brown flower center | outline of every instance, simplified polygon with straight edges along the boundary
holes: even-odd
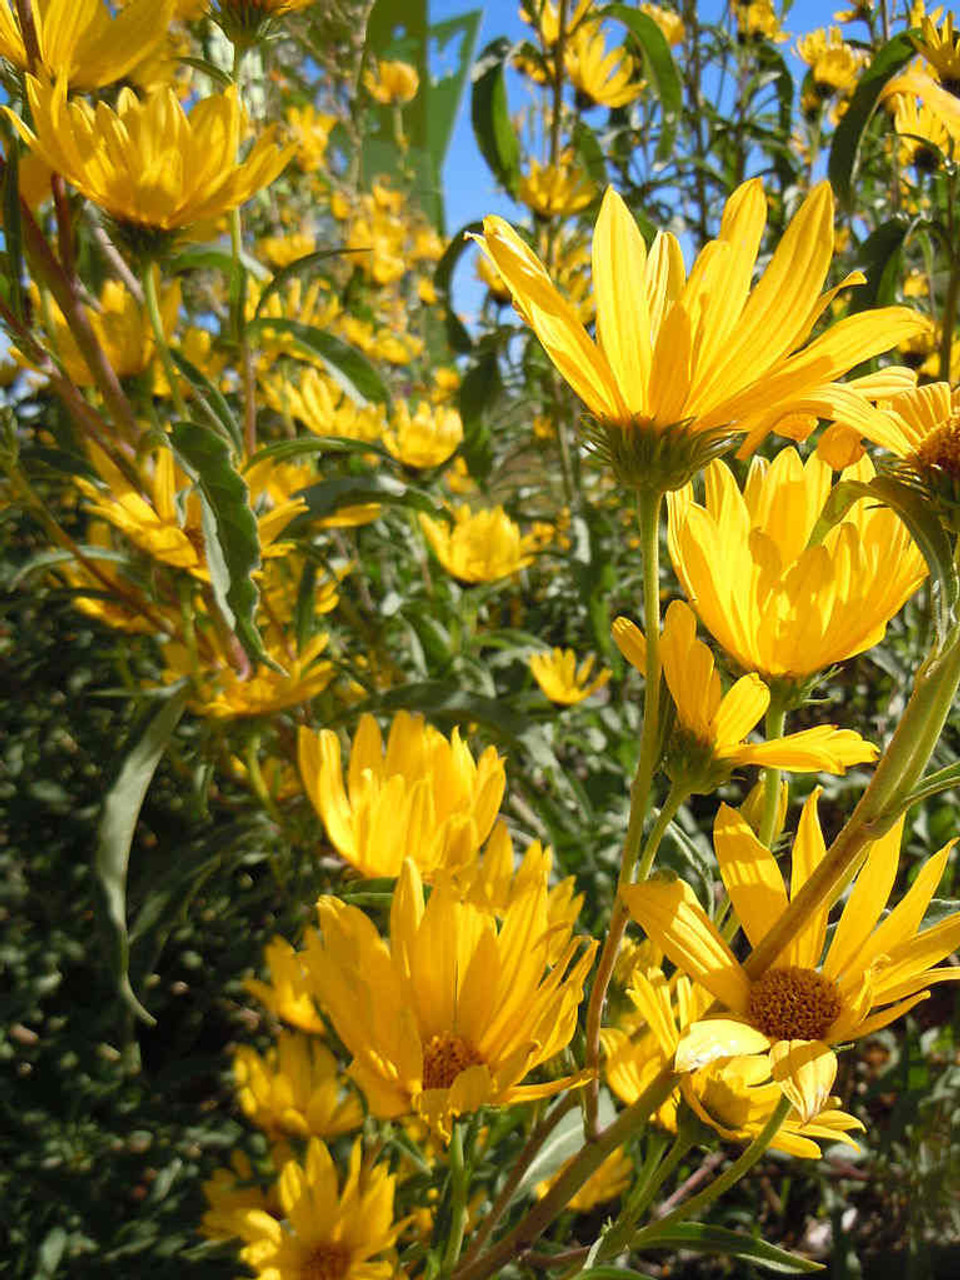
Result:
[[[471,1066],[481,1064],[483,1060],[473,1047],[459,1036],[448,1033],[442,1033],[433,1036],[423,1049],[423,1089],[449,1088],[460,1073]]]
[[[299,1280],[341,1280],[349,1273],[351,1261],[351,1252],[344,1244],[330,1243],[317,1246],[300,1266]]]
[[[748,1015],[753,1024],[774,1040],[821,1040],[841,1012],[842,1002],[835,983],[814,969],[791,967],[769,969],[751,988],[748,1007]]]
[[[918,465],[923,468],[937,468],[947,473],[952,481],[960,480],[960,420],[954,419],[937,429],[924,439],[916,450],[915,458]]]

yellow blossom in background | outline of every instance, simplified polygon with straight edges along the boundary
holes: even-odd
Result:
[[[720,1057],[769,1052],[773,1077],[804,1121],[815,1117],[828,1100],[837,1065],[832,1045],[872,1035],[928,996],[931,984],[960,979],[960,968],[934,967],[960,944],[960,913],[954,913],[919,933],[919,926],[944,872],[952,842],[924,864],[904,898],[881,920],[896,877],[903,825],[902,817],[886,835],[868,845],[867,855],[824,956],[829,904],[821,904],[807,919],[802,930],[761,976],[751,980],[688,886],[679,880],[652,880],[622,891],[633,917],[677,966],[720,1001],[725,1010],[689,1025],[676,1049],[676,1070],[696,1071]],[[735,912],[751,945],[756,947],[788,906],[788,894],[775,858],[736,811],[722,804],[715,823],[714,843],[721,874]],[[795,897],[827,852],[817,816],[817,790],[806,801],[793,850],[789,898]]]
[[[296,145],[295,160],[304,173],[314,173],[323,165],[329,143],[330,134],[337,122],[337,116],[318,111],[312,103],[304,106],[292,106],[287,109],[285,116],[288,128],[288,135]]]
[[[386,427],[386,415],[382,406],[370,405],[360,407],[331,383],[326,375],[312,366],[300,368],[295,380],[276,376],[263,379],[262,383],[266,403],[278,412],[299,421],[317,436],[343,437],[373,442],[381,438]]]
[[[114,16],[103,0],[32,0],[32,13],[39,51],[39,64],[31,67],[24,44],[15,0],[0,0],[0,55],[21,70],[28,70],[61,80],[75,90],[93,90],[122,79],[140,62],[164,42],[174,14],[173,0],[131,0]]]
[[[942,119],[922,103],[918,105],[916,99],[910,95],[897,95],[895,99],[894,128],[899,137],[899,157],[901,165],[913,164],[920,172],[935,172],[940,165],[943,157],[951,158],[958,135],[950,131]]]
[[[816,30],[798,39],[796,46],[796,55],[808,65],[816,91],[825,98],[834,93],[849,94],[855,88],[858,78],[868,59],[864,51],[852,47],[845,42],[842,30],[832,26],[828,31]]]
[[[555,0],[527,0],[526,4],[521,4],[520,15],[525,21],[535,26],[544,44],[548,48],[556,44],[559,34],[559,7]],[[578,0],[571,9],[568,5],[565,21],[565,34],[570,35],[575,33],[579,25],[589,15],[594,0]]]
[[[564,65],[571,83],[595,102],[610,108],[620,107],[633,101],[643,93],[645,85],[637,73],[638,67],[632,56],[622,46],[607,53],[602,26],[598,23],[582,23],[564,46]]]
[[[772,0],[750,0],[746,3],[741,0],[737,0],[735,7],[737,33],[741,40],[761,38],[780,43],[788,39],[787,35],[782,29],[779,14]]]
[[[790,223],[758,285],[750,292],[751,277],[766,221],[766,198],[759,178],[741,185],[726,203],[719,239],[706,246],[687,280],[679,244],[671,234],[658,233],[649,253],[632,215],[615,191],[608,190],[595,228],[593,246],[593,285],[596,298],[598,339],[596,344],[551,282],[542,264],[503,218],[487,217],[480,243],[510,287],[518,310],[540,339],[555,365],[597,420],[620,431],[626,449],[638,432],[660,438],[667,431],[684,438],[706,432],[746,432],[753,447],[788,414],[799,412],[834,419],[841,415],[872,421],[876,412],[860,392],[832,381],[859,361],[886,350],[919,327],[918,319],[903,307],[889,307],[845,317],[803,347],[815,322],[843,286],[864,280],[858,272],[821,296],[833,249],[833,196],[828,182],[816,185]],[[670,474],[662,482],[666,488],[679,482]]]
[[[634,1103],[662,1066],[673,1061],[682,1035],[706,1010],[712,999],[709,991],[693,985],[685,974],[677,973],[667,981],[659,964],[635,969],[629,994],[640,1020],[640,1030],[630,1036],[618,1028],[605,1028],[602,1034],[605,1056],[605,1076],[615,1094],[627,1104]],[[683,1077],[671,1101],[659,1110],[658,1122],[670,1131],[676,1131],[676,1107],[681,1098],[705,1124],[716,1130],[725,1141],[745,1143],[753,1140],[765,1126],[782,1096],[779,1086],[771,1079],[771,1064],[766,1054],[718,1056],[715,1060]],[[848,1131],[864,1128],[858,1120],[838,1109],[839,1099],[828,1095],[816,1115],[804,1121],[795,1110],[788,1113],[770,1146],[795,1156],[817,1159],[821,1153],[818,1141],[843,1142],[856,1148]]]
[[[465,504],[455,508],[453,528],[421,512],[420,522],[429,544],[446,571],[459,580],[468,584],[491,582],[510,575],[532,563],[535,549],[529,536],[521,535],[519,528],[500,506],[472,511]]]
[[[640,4],[640,10],[656,23],[670,46],[675,46],[681,44],[685,38],[686,33],[683,21],[678,12],[647,0]]]
[[[528,173],[521,178],[517,190],[517,198],[534,212],[544,217],[571,215],[581,210],[591,203],[596,195],[596,188],[589,175],[570,154],[565,154],[556,165],[542,164],[531,158]]]
[[[451,492],[459,496],[464,496],[475,492],[477,487],[475,482],[470,474],[466,461],[462,456],[458,456],[453,459],[451,466],[444,472],[444,480]]]
[[[331,1138],[359,1127],[363,1120],[363,1108],[356,1094],[344,1090],[334,1055],[315,1039],[297,1032],[280,1031],[273,1048],[263,1057],[250,1047],[241,1045],[233,1058],[233,1075],[238,1101],[246,1118],[270,1137]]]
[[[590,677],[595,663],[595,655],[589,655],[578,666],[575,650],[556,647],[551,652],[531,654],[528,661],[532,673],[544,695],[553,702],[563,705],[576,705],[589,697],[607,684],[612,674],[608,668],[601,669],[592,681]]]
[[[463,426],[459,412],[452,408],[432,406],[421,399],[412,417],[405,401],[396,404],[390,426],[383,432],[383,442],[393,457],[407,466],[415,468],[431,468],[441,465],[450,459],[463,440]]]
[[[73,593],[72,604],[79,612],[105,625],[130,634],[156,635],[165,623],[171,633],[176,631],[181,621],[179,606],[171,607],[149,599],[137,581],[126,572],[124,566],[113,560],[98,559],[96,549],[102,549],[114,557],[118,552],[110,524],[100,521],[90,521],[85,536],[88,558],[96,567],[96,573],[78,560],[67,561],[56,566],[56,573]]]
[[[597,944],[564,934],[564,949],[552,969],[547,966],[551,943],[546,886],[530,890],[509,906],[499,927],[491,914],[460,900],[451,885],[437,885],[425,905],[422,882],[413,862],[407,858],[392,899],[389,944],[382,940],[363,912],[330,896],[317,903],[323,940],[312,972],[321,1003],[353,1058],[350,1071],[374,1114],[386,1119],[416,1113],[445,1138],[455,1117],[483,1106],[507,1105],[552,1096],[576,1082],[569,1076],[542,1084],[522,1085],[523,1077],[566,1047],[575,1029],[583,987]]]
[[[258,244],[258,252],[273,268],[282,268],[297,260],[314,252],[316,248],[316,239],[311,233],[300,232],[279,236],[264,237]]]
[[[324,1024],[314,1004],[306,970],[301,956],[284,938],[276,937],[264,949],[264,960],[270,971],[270,982],[248,977],[244,981],[245,989],[257,999],[275,1017],[303,1031],[315,1034],[324,1034]]]
[[[403,105],[413,100],[419,90],[419,75],[414,67],[402,60],[379,60],[373,68],[368,68],[364,73],[364,85],[372,97],[381,105]]]
[[[341,1190],[335,1164],[325,1144],[319,1139],[310,1140],[304,1165],[291,1159],[282,1166],[278,1183],[279,1216],[260,1209],[249,1209],[242,1222],[242,1238],[247,1242],[239,1256],[261,1280],[389,1280],[396,1274],[393,1261],[371,1262],[376,1255],[391,1249],[401,1226],[392,1220],[396,1180],[383,1164],[364,1164],[360,1139],[355,1142],[349,1157],[346,1178]]]
[[[634,1178],[635,1170],[633,1161],[622,1147],[617,1147],[602,1163],[567,1203],[567,1209],[585,1214],[598,1205],[619,1199]],[[572,1161],[572,1156],[552,1177],[536,1184],[533,1191],[537,1199],[542,1199],[559,1179]]]
[[[332,730],[313,731],[303,726],[299,729],[298,756],[304,787],[335,849],[348,863],[367,877],[398,876],[405,857],[413,858],[422,874],[429,879],[440,869],[469,863],[491,831],[505,790],[505,765],[493,746],[486,748],[477,762],[456,727],[449,739],[420,716],[401,711],[393,718],[385,749],[380,729],[371,714],[362,715],[352,744],[345,791],[339,739]]]
[[[858,501],[815,547],[807,544],[831,492],[832,470],[814,454],[804,464],[793,448],[782,449],[771,464],[757,458],[752,465],[742,494],[726,464],[716,461],[706,470],[706,505],[696,503],[691,485],[669,496],[668,546],[673,564],[684,591],[706,628],[743,670],[758,672],[765,680],[806,678],[881,641],[888,622],[925,578],[926,565],[903,523],[892,511],[865,500]],[[867,482],[875,472],[866,457],[840,477]]]
[[[201,1222],[200,1231],[206,1238],[216,1240],[229,1240],[242,1235],[245,1213],[250,1210],[260,1210],[272,1216],[279,1216],[280,1206],[278,1190],[274,1181],[264,1190],[259,1184],[249,1159],[244,1152],[237,1150],[231,1154],[230,1167],[217,1169],[209,1179],[203,1183],[202,1189],[208,1206]]]
[[[833,725],[820,725],[758,744],[743,741],[764,715],[770,703],[770,690],[754,672],[741,677],[725,695],[709,647],[696,638],[696,617],[688,605],[674,599],[667,609],[661,642],[663,672],[677,711],[676,739],[668,749],[668,766],[700,791],[711,791],[723,776],[739,766],[758,765],[798,772],[819,771],[843,774],[848,766],[875,760],[878,750],[851,730],[842,730]]]
[[[921,37],[913,40],[917,49],[929,66],[933,69],[940,84],[949,92],[955,92],[960,85],[960,33],[954,28],[954,14],[948,11],[939,29],[933,16],[923,16],[921,24]]]
[[[171,87],[156,89],[141,100],[127,87],[120,91],[115,111],[101,101],[94,108],[82,100],[67,102],[65,79],[49,85],[27,76],[27,92],[33,123],[33,130],[4,108],[28,145],[85,196],[119,222],[154,231],[170,231],[221,215],[248,201],[253,194],[274,181],[289,160],[293,148],[279,149],[272,140],[274,129],[265,131],[242,162],[237,160],[242,130],[242,115],[235,86],[199,101],[187,116]]]
[[[317,633],[308,640],[299,652],[292,653],[283,645],[265,645],[270,656],[280,669],[276,671],[262,663],[251,676],[246,670],[238,672],[235,666],[237,655],[228,655],[220,644],[211,642],[212,655],[196,665],[187,646],[176,642],[168,644],[163,649],[163,679],[169,683],[185,677],[194,677],[198,695],[189,703],[195,713],[221,720],[242,717],[271,715],[308,702],[324,690],[333,678],[334,668],[331,662],[321,659],[329,640],[328,634]]]

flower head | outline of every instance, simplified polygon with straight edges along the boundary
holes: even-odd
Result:
[[[299,764],[305,788],[337,852],[366,877],[398,876],[406,856],[412,857],[428,880],[441,868],[453,868],[471,860],[492,829],[503,795],[505,779],[504,762],[491,745],[476,762],[456,727],[449,739],[420,717],[401,711],[393,718],[385,750],[380,730],[372,715],[362,715],[352,744],[346,791],[344,786],[339,739],[332,730],[313,731],[301,726],[299,733]]]
[[[321,1003],[353,1058],[350,1071],[375,1115],[387,1118],[418,1112],[437,1132],[448,1135],[452,1118],[486,1105],[504,1105],[550,1096],[571,1085],[571,1078],[530,1085],[520,1083],[530,1071],[565,1048],[574,1032],[584,982],[597,944],[583,946],[565,930],[563,951],[552,967],[547,968],[552,939],[546,885],[540,884],[510,904],[499,928],[492,914],[460,899],[453,885],[437,885],[426,904],[419,874],[409,858],[404,864],[392,902],[389,944],[382,940],[363,911],[327,896],[317,903],[323,939],[312,974]]]
[[[915,46],[929,66],[933,69],[938,80],[946,91],[956,94],[960,86],[960,33],[954,29],[954,14],[948,11],[939,29],[933,16],[923,16],[921,24],[921,37],[914,40]]]
[[[115,16],[102,0],[33,0],[32,13],[39,54],[39,63],[31,66],[20,27],[16,0],[0,0],[0,55],[19,68],[62,80],[74,90],[93,90],[124,78],[141,62],[163,44],[174,15],[174,0],[130,0]]]
[[[241,1046],[234,1055],[233,1072],[239,1103],[247,1119],[272,1137],[331,1138],[361,1126],[364,1111],[357,1096],[342,1089],[334,1056],[313,1037],[293,1032],[280,1032],[275,1045],[264,1058],[249,1046]]]
[[[708,630],[743,670],[759,672],[765,679],[803,680],[879,642],[888,622],[924,579],[926,567],[905,526],[893,512],[861,499],[818,545],[809,545],[813,530],[831,491],[831,469],[814,454],[803,464],[795,449],[782,449],[771,464],[755,459],[742,494],[727,466],[718,460],[707,469],[705,505],[696,503],[691,486],[669,496],[668,543],[673,564],[685,592]],[[841,477],[868,482],[873,474],[872,464],[865,458]]]
[[[697,1070],[720,1057],[769,1051],[773,1077],[805,1120],[821,1110],[836,1073],[836,1057],[830,1046],[874,1033],[927,997],[932,983],[960,979],[960,969],[934,967],[960,944],[960,911],[919,933],[919,926],[944,871],[952,843],[926,862],[901,902],[880,919],[897,873],[903,819],[871,845],[824,956],[829,904],[822,904],[808,917],[804,927],[760,977],[751,979],[685,883],[652,880],[623,891],[632,915],[673,962],[723,1004],[724,1012],[691,1024],[676,1047],[676,1067],[682,1071]],[[788,905],[788,894],[775,858],[738,812],[723,804],[715,822],[714,843],[723,881],[748,940],[756,947]],[[789,897],[795,897],[826,854],[814,792],[805,803],[793,851]]]
[[[566,44],[564,52],[565,68],[572,84],[596,103],[612,108],[629,104],[644,92],[645,83],[637,74],[638,69],[631,55],[622,47],[607,52],[602,25],[598,23],[582,23]]]
[[[816,186],[793,218],[758,285],[751,291],[751,277],[766,223],[766,197],[759,178],[739,186],[727,202],[718,239],[705,246],[687,278],[679,242],[670,234],[659,233],[649,251],[629,210],[612,188],[606,192],[593,237],[593,283],[597,312],[597,342],[593,341],[567,301],[558,293],[541,262],[503,218],[487,217],[480,242],[512,292],[515,306],[540,339],[551,360],[605,431],[606,447],[620,475],[635,486],[668,489],[682,485],[704,462],[694,446],[737,431],[755,445],[787,415],[800,413],[834,419],[843,414],[869,423],[877,413],[860,392],[833,381],[855,364],[890,348],[918,327],[920,321],[904,307],[890,307],[848,316],[808,343],[811,330],[841,287],[864,280],[858,272],[821,296],[833,251],[833,196],[828,182]],[[669,438],[683,445],[683,457],[664,456]]]
[[[525,568],[533,562],[535,547],[531,538],[523,535],[501,506],[472,512],[465,503],[455,509],[453,528],[424,514],[420,515],[420,522],[429,543],[446,571],[462,582],[470,584],[492,582]]]
[[[33,130],[7,112],[28,145],[80,192],[122,224],[148,232],[169,232],[225,213],[242,204],[280,175],[294,148],[279,149],[272,140],[272,129],[263,134],[243,162],[236,159],[241,136],[241,110],[235,87],[197,102],[188,118],[172,87],[156,88],[141,101],[128,87],[120,91],[115,111],[101,101],[94,107],[83,101],[67,101],[67,81],[62,79],[51,85],[28,76],[27,93],[33,120]]]
[[[371,1262],[372,1257],[391,1248],[401,1227],[392,1220],[396,1180],[383,1165],[364,1166],[359,1138],[351,1150],[346,1180],[341,1190],[333,1160],[322,1140],[311,1139],[304,1164],[289,1159],[281,1169],[278,1186],[279,1206],[283,1221],[261,1209],[252,1208],[242,1217],[240,1233],[247,1242],[239,1256],[263,1280],[389,1280],[396,1272],[392,1261]]]
[[[528,173],[520,180],[517,191],[517,198],[534,212],[545,218],[572,215],[587,207],[595,198],[596,188],[591,178],[570,153],[564,153],[556,164],[542,164],[531,159]]]
[[[571,649],[554,648],[550,653],[533,653],[529,659],[529,666],[542,692],[553,702],[563,705],[577,705],[606,685],[613,673],[605,667],[591,680],[595,657],[591,654],[577,666],[576,653]]]
[[[302,957],[286,940],[278,936],[266,945],[264,957],[271,976],[269,983],[253,978],[247,978],[244,983],[245,989],[276,1017],[301,1030],[315,1034],[323,1034],[325,1027],[314,1003]]]
[[[391,427],[384,432],[383,441],[390,453],[405,465],[416,468],[432,468],[447,462],[463,440],[463,426],[459,411],[445,406],[432,406],[422,399],[412,417],[405,402],[399,402],[395,408]]]
[[[408,63],[398,60],[380,60],[375,67],[364,72],[364,84],[371,96],[381,105],[403,105],[411,101],[417,94],[419,87],[419,77],[415,68]]]
[[[790,771],[821,771],[844,774],[847,766],[876,759],[877,750],[853,731],[822,725],[761,743],[743,741],[765,713],[770,702],[770,690],[754,672],[740,678],[724,696],[709,646],[696,639],[695,613],[682,601],[674,600],[667,609],[661,647],[664,676],[677,710],[677,725],[668,752],[668,767],[700,790],[710,791],[736,767],[751,765],[767,766]]]

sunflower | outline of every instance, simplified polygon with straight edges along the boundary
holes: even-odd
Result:
[[[926,998],[933,983],[960,979],[960,967],[934,967],[960,944],[960,911],[918,933],[918,929],[944,871],[953,841],[927,861],[900,903],[880,919],[897,874],[903,819],[871,845],[824,956],[829,904],[821,905],[768,969],[752,980],[688,887],[681,881],[653,880],[624,889],[624,898],[635,920],[675,964],[722,1003],[723,1012],[692,1023],[679,1041],[675,1058],[677,1071],[696,1071],[719,1058],[769,1052],[773,1077],[804,1121],[822,1110],[837,1068],[832,1046],[873,1034]],[[788,905],[788,894],[774,856],[736,811],[722,804],[715,823],[714,842],[721,874],[732,904],[751,945],[757,946]],[[790,896],[795,897],[826,854],[814,791],[804,806],[793,851]]]
[[[594,655],[589,655],[578,666],[575,652],[571,649],[554,648],[552,652],[534,653],[528,658],[530,669],[544,695],[558,705],[575,705],[585,700],[607,684],[612,674],[609,669],[603,667],[591,681],[595,659]]]
[[[625,481],[639,488],[667,490],[683,484],[703,463],[705,447],[729,443],[730,433],[747,433],[757,442],[790,413],[871,424],[877,413],[861,392],[833,381],[856,364],[889,349],[921,325],[918,316],[899,306],[848,315],[808,343],[814,325],[842,287],[864,281],[857,271],[821,296],[833,254],[833,198],[828,181],[815,186],[793,218],[756,288],[749,288],[766,222],[767,200],[759,178],[740,185],[726,203],[719,238],[704,247],[687,278],[679,242],[670,234],[658,233],[649,252],[628,207],[612,189],[607,190],[594,232],[592,263],[598,340],[594,342],[535,254],[501,217],[487,217],[478,243],[498,268],[519,311],[541,341],[551,360],[597,421],[606,448]]]
[[[442,406],[433,406],[421,399],[413,416],[403,401],[396,404],[391,425],[383,434],[383,441],[391,455],[406,466],[419,469],[436,467],[448,461],[463,440],[463,425],[459,412],[453,408]]]
[[[817,545],[810,545],[811,535],[831,492],[831,469],[814,454],[804,464],[793,448],[782,449],[771,464],[755,458],[742,494],[728,466],[717,460],[707,468],[705,504],[695,502],[692,485],[668,496],[670,556],[684,591],[707,629],[740,667],[771,681],[803,681],[833,664],[870,648],[883,638],[887,623],[924,580],[926,565],[902,521],[890,510],[861,499]],[[875,471],[867,458],[842,473],[841,479],[869,482]],[[877,413],[877,421],[883,428],[888,416]]]
[[[519,527],[500,506],[472,511],[465,503],[455,508],[452,528],[424,513],[420,514],[420,523],[428,542],[445,570],[453,577],[467,584],[489,583],[510,575],[532,564],[536,549],[535,540],[529,535],[522,535]]]
[[[645,83],[637,74],[638,68],[630,54],[622,47],[607,52],[603,29],[600,23],[582,23],[565,45],[564,54],[565,69],[573,85],[596,103],[612,108],[623,106],[633,101],[644,92]]]
[[[363,1121],[363,1109],[356,1093],[344,1091],[334,1055],[313,1037],[281,1030],[273,1047],[264,1058],[249,1046],[241,1046],[233,1058],[233,1075],[239,1103],[248,1120],[272,1137],[331,1138],[359,1127]]]
[[[548,962],[558,926],[550,927],[547,889],[543,881],[510,903],[498,928],[494,915],[462,899],[449,883],[436,886],[425,906],[421,877],[412,860],[406,859],[393,897],[388,945],[361,910],[328,896],[317,902],[323,943],[313,953],[312,979],[322,1005],[353,1059],[349,1070],[374,1114],[387,1119],[417,1113],[437,1132],[447,1137],[454,1117],[482,1106],[506,1105],[552,1096],[580,1080],[566,1077],[539,1084],[521,1084],[529,1072],[567,1047],[576,1027],[584,982],[597,945],[571,936],[569,925],[562,929],[563,950],[551,967]]]

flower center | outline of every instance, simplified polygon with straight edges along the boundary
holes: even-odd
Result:
[[[351,1252],[344,1244],[328,1243],[316,1247],[307,1257],[300,1267],[298,1280],[340,1280],[348,1274],[351,1262]]]
[[[747,1014],[756,1027],[775,1040],[818,1040],[823,1038],[841,1011],[842,1003],[835,983],[814,969],[791,967],[769,969],[751,988]]]
[[[433,1036],[423,1049],[423,1089],[449,1088],[460,1073],[471,1066],[480,1064],[484,1061],[469,1044],[459,1036],[448,1033],[442,1033]]]
[[[955,419],[940,427],[923,440],[916,451],[915,458],[921,468],[937,468],[947,473],[951,480],[960,480],[960,421]]]

